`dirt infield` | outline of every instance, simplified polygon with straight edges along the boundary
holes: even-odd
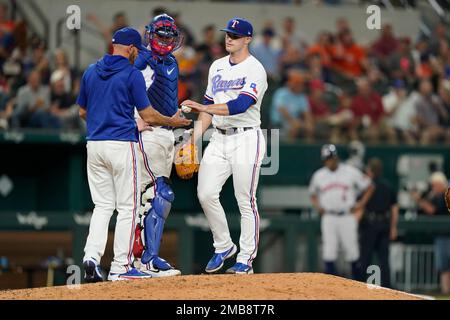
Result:
[[[147,299],[152,300],[214,300],[218,299],[229,300],[271,300],[309,300],[313,299],[338,300],[344,299],[383,300],[411,300],[421,298],[398,291],[379,288],[369,288],[365,284],[337,277],[316,273],[279,273],[277,274],[232,275],[196,275],[128,281],[98,283],[81,285],[78,289],[65,286],[29,289],[0,291],[0,299],[11,299],[18,300],[39,299],[50,300],[58,299],[67,300],[123,300]]]

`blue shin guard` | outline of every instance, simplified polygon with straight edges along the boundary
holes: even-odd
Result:
[[[174,200],[174,194],[168,183],[168,179],[164,177],[158,177],[156,181],[156,194],[151,203],[152,205],[150,210],[146,214],[144,218],[145,249],[140,260],[143,264],[147,264],[154,258],[158,257],[160,245],[163,233],[165,221],[171,209],[171,204]]]

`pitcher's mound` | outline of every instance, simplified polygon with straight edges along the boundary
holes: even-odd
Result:
[[[108,282],[80,285],[77,289],[66,286],[4,291],[0,291],[0,299],[85,299],[89,300],[146,299],[181,300],[211,300],[215,299],[232,300],[266,300],[270,299],[283,300],[320,299],[378,299],[401,300],[420,299],[420,297],[389,289],[370,287],[366,284],[338,277],[317,273],[279,273],[275,274],[233,275],[195,275],[127,281]]]

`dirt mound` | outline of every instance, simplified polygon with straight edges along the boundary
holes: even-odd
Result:
[[[55,299],[70,300],[84,299],[89,300],[116,300],[120,299],[133,300],[137,299],[188,300],[213,300],[217,299],[230,300],[270,300],[337,299],[367,299],[408,300],[421,298],[398,291],[381,288],[370,288],[366,284],[342,278],[316,273],[280,273],[276,274],[232,275],[193,275],[165,278],[158,278],[142,280],[110,282],[80,285],[78,289],[65,286],[18,290],[0,291],[0,299],[40,299],[51,300]]]

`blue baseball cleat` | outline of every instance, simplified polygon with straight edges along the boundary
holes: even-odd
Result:
[[[236,263],[235,265],[230,268],[226,270],[226,273],[231,274],[253,274],[253,268],[245,264],[241,263]]]
[[[224,263],[225,260],[234,256],[237,251],[237,247],[233,243],[233,246],[228,250],[224,252],[220,253],[215,253],[208,263],[205,269],[206,273],[213,273],[219,270],[223,267]]]
[[[181,275],[181,271],[177,269],[176,269],[172,266],[165,260],[157,256],[153,258],[146,264],[142,264],[140,270],[142,272],[151,274],[154,277],[163,277],[176,276]]]
[[[90,259],[83,262],[83,266],[85,271],[85,274],[84,279],[86,283],[93,283],[100,282],[104,281],[102,271],[100,266],[97,261],[93,258],[90,258]]]
[[[108,278],[109,281],[134,280],[152,278],[152,275],[145,273],[144,273],[140,271],[135,268],[131,268],[128,272],[120,274],[118,273],[109,273]]]

